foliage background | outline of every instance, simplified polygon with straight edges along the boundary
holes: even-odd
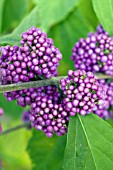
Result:
[[[48,36],[54,39],[55,44],[61,51],[63,55],[63,59],[60,63],[58,70],[60,75],[66,75],[69,69],[74,69],[73,63],[70,59],[72,47],[74,46],[74,43],[78,41],[80,37],[86,37],[88,32],[95,31],[96,28],[99,22],[94,11],[91,0],[55,0],[57,1],[49,0],[0,0],[0,45],[11,44],[19,44],[20,38],[21,40],[20,34],[25,31],[31,26],[36,26],[41,28],[48,33]],[[52,139],[48,139],[40,132],[33,130],[22,129],[0,137],[0,159],[2,162],[2,166],[4,170],[31,170],[33,167],[33,170],[61,170],[61,166],[64,153],[64,149],[66,144],[66,136],[62,137],[58,137],[54,136]],[[22,123],[21,118],[21,114],[24,109],[16,105],[16,102],[8,103],[5,98],[1,93],[0,95],[0,107],[4,107],[3,108],[5,112],[4,116],[0,120],[3,125],[3,130],[4,130]],[[36,162],[40,163],[37,169]]]

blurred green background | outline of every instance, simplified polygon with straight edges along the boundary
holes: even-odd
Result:
[[[55,0],[57,1],[49,0],[0,0],[0,45],[12,44],[10,45],[18,44],[21,38],[20,35],[23,31],[25,31],[31,26],[36,26],[42,28],[42,30],[47,32],[49,37],[53,38],[55,44],[61,51],[63,55],[63,59],[60,63],[58,70],[60,75],[66,75],[69,69],[74,69],[74,64],[70,59],[72,47],[73,47],[75,42],[79,40],[80,37],[86,37],[88,32],[95,31],[96,27],[98,24],[98,20],[95,14],[93,9],[91,0]],[[59,139],[55,135],[52,140],[46,138],[41,132],[37,132],[34,130],[28,130],[24,128],[19,130],[3,136],[0,136],[0,159],[2,162],[2,166],[3,170],[32,170],[32,166],[34,170],[59,170],[61,167],[60,163],[58,163],[59,159],[59,155],[63,155],[64,150],[66,141],[65,136]],[[17,106],[15,102],[8,103],[5,98],[1,93],[0,96],[0,106],[4,109],[5,113],[3,117],[0,118],[0,122],[2,122],[3,130],[5,130],[20,124],[22,123],[21,118],[21,113],[23,112],[23,108]],[[58,150],[54,148],[55,146],[62,147],[61,151],[58,152]],[[39,160],[40,165],[36,168],[35,163]],[[51,166],[49,159],[53,156],[53,161]],[[56,167],[56,161],[58,165]]]

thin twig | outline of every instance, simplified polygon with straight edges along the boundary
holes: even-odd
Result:
[[[9,129],[4,131],[0,134],[0,136],[3,135],[13,132],[22,128],[24,128],[30,125],[30,122],[26,122],[22,124]]]
[[[57,77],[53,77],[49,79],[35,81],[23,83],[12,84],[8,85],[1,85],[0,88],[0,93],[2,93],[7,92],[20,90],[25,89],[33,88],[45,86],[51,85],[55,85],[58,86],[60,79],[66,77],[64,76],[61,76]]]
[[[7,85],[1,85],[0,88],[0,93],[15,91],[25,89],[40,87],[45,86],[54,85],[59,86],[60,79],[62,78],[66,78],[66,76],[61,76],[57,77],[53,77],[49,79],[47,79],[36,81],[28,82],[24,83],[20,83]],[[98,79],[113,79],[113,77],[108,75],[99,74],[95,74],[98,76]]]
[[[106,75],[102,74],[97,74],[95,75],[99,78],[97,79],[113,79],[113,76]]]

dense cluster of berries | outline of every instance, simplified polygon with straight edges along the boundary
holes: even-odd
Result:
[[[35,97],[35,99],[33,103],[32,102],[30,111],[31,113],[29,116],[30,122],[31,120],[31,125],[37,129],[37,130],[41,130],[45,133],[47,137],[52,137],[53,133],[55,133],[59,136],[60,136],[64,135],[67,131],[67,127],[69,119],[69,116],[67,112],[66,112],[64,107],[62,103],[61,95],[58,91],[57,87],[55,86],[48,86],[46,87],[41,87],[40,90]]]
[[[17,99],[17,104],[20,106],[24,107],[29,106],[34,102],[35,98],[41,95],[42,95],[42,98],[44,94],[45,96],[45,91],[47,95],[50,94],[52,94],[55,87],[56,90],[56,87],[52,86],[54,87],[48,86],[44,86],[46,87],[32,88],[23,90],[15,91],[4,93],[4,95],[7,99],[9,101]],[[54,99],[55,101],[55,99],[57,100],[56,96]]]
[[[16,46],[12,47],[8,45],[9,46],[3,47],[1,47],[0,50],[1,54],[0,59],[0,84],[4,84],[2,85],[7,84],[16,83],[19,81],[18,77],[19,79],[17,72],[18,74],[18,71],[20,63],[18,63],[17,58],[15,54],[16,54],[19,48],[20,47]],[[22,71],[21,69],[21,73],[22,75]],[[18,68],[17,66],[18,64]]]
[[[72,51],[71,61],[72,60],[74,61],[74,65],[76,69],[79,69],[87,71],[98,72],[104,73],[109,75],[113,75],[113,38],[109,36],[107,32],[105,32],[101,26],[99,26],[96,33],[89,33],[87,38],[85,39],[81,38],[75,45]]]
[[[0,109],[0,115],[1,117],[4,113],[4,111],[1,107]],[[0,134],[2,131],[2,126],[0,122]]]
[[[92,112],[94,112],[94,113],[102,118],[106,118],[106,119],[110,117],[113,117],[113,113],[112,109],[113,105],[113,82],[106,79],[101,79],[100,81],[99,79],[99,84],[100,82],[103,86],[105,94],[103,100],[103,105],[102,109],[99,105],[99,108]]]
[[[4,95],[7,99],[9,102],[16,99],[17,101],[17,103],[18,105],[23,107],[30,106],[34,99],[37,93],[37,90],[38,92],[40,88],[32,88],[23,90],[8,92],[4,93]]]
[[[53,75],[56,76],[57,74],[57,70],[56,70],[59,64],[59,60],[63,59],[62,58],[62,55],[59,50],[59,49],[54,46],[54,42],[51,38],[47,38],[47,34],[40,29],[39,28],[31,27],[29,30],[23,33],[22,34],[22,38],[21,42],[20,42],[24,50],[25,49],[27,48],[28,53],[29,51],[28,55],[30,55],[31,61],[29,64],[29,66],[32,71],[37,73],[37,75],[44,76],[45,78],[49,78],[53,76]]]
[[[22,34],[22,38],[21,42],[22,46],[20,47],[16,46],[12,47],[8,45],[8,46],[0,48],[1,53],[0,60],[0,84],[4,85],[9,84],[39,80],[42,78],[50,78],[53,76],[58,76],[57,69],[60,60],[62,59],[62,55],[59,50],[52,44],[54,43],[52,39],[47,37],[46,33],[42,32],[42,30],[38,28],[32,27],[27,31],[23,33]],[[29,90],[13,91],[14,92],[5,93],[5,95],[8,101],[14,100],[17,99],[17,103],[21,106],[25,107],[26,105],[30,105],[30,99],[29,95],[33,89],[31,89],[29,93]]]
[[[61,79],[60,83],[61,85],[61,89],[62,89],[65,96],[63,100],[64,105],[65,103],[65,107],[66,111],[68,111],[70,116],[74,116],[78,113],[80,113],[82,115],[88,114],[91,113],[94,108],[98,108],[101,103],[101,99],[103,98],[103,94],[102,93],[103,89],[101,85],[98,83],[97,79],[92,72],[86,72],[82,70],[79,70],[75,71],[69,70],[68,75],[68,77],[64,79]]]
[[[35,78],[35,80],[38,76],[42,76],[45,78],[49,78],[57,75],[57,70],[56,70],[59,64],[59,60],[63,59],[62,58],[62,55],[59,50],[60,49],[56,48],[53,44],[54,42],[51,38],[47,38],[47,37],[46,33],[42,32],[42,30],[34,27],[32,27],[26,32],[22,33],[22,38],[24,39],[20,41],[22,45],[20,48],[17,46],[12,47],[8,46],[4,47],[1,48],[1,52],[2,54],[0,58],[0,63],[1,67],[0,71],[2,80],[2,84],[16,83],[22,81],[26,82],[30,80]]]

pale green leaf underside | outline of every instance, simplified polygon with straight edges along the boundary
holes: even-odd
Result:
[[[64,166],[64,170],[112,170],[113,168],[113,129],[106,122],[95,115],[93,114],[89,114],[91,115],[83,116],[77,115],[76,117],[72,117],[70,120],[69,129],[67,140],[67,144],[65,154],[63,168]]]
[[[42,20],[41,23],[41,27],[47,30],[48,29],[53,25],[54,25],[61,21],[65,19],[69,13],[70,12],[74,9],[75,5],[76,7],[80,1],[81,0],[59,0],[55,1],[51,0],[35,0],[36,3],[38,7],[40,16]]]
[[[112,25],[113,21],[113,0],[93,0],[93,3],[94,9],[99,20],[102,25],[106,31],[108,31],[110,35],[113,35],[113,23]]]
[[[72,49],[74,46],[75,42],[77,42],[78,41],[80,37],[86,37],[89,30],[89,29],[85,22],[85,18],[84,17],[79,9],[80,8],[74,8],[73,12],[69,14],[67,18],[63,21],[51,28],[48,36],[53,38],[56,46],[59,48],[63,55],[63,60],[60,61],[60,64],[58,68],[61,75],[63,74],[67,74],[67,72],[69,69],[73,69],[74,64],[70,59],[70,57],[72,53]]]
[[[37,7],[35,7],[28,16],[26,16],[18,26],[18,27],[15,28],[15,29],[11,34],[0,37],[0,45],[9,44],[13,45],[15,44],[19,45],[20,43],[21,37],[21,33],[25,31],[31,27],[32,26],[38,26],[40,21],[39,18],[38,14],[38,10]]]
[[[31,2],[31,0],[5,0],[4,7],[2,13],[2,28],[1,30],[3,34],[8,32],[14,29],[24,17],[28,14]],[[0,0],[0,2],[3,1],[1,0]],[[0,5],[1,7],[1,4]]]
[[[3,16],[3,12],[5,0],[0,0],[0,33],[1,35],[2,24]]]

